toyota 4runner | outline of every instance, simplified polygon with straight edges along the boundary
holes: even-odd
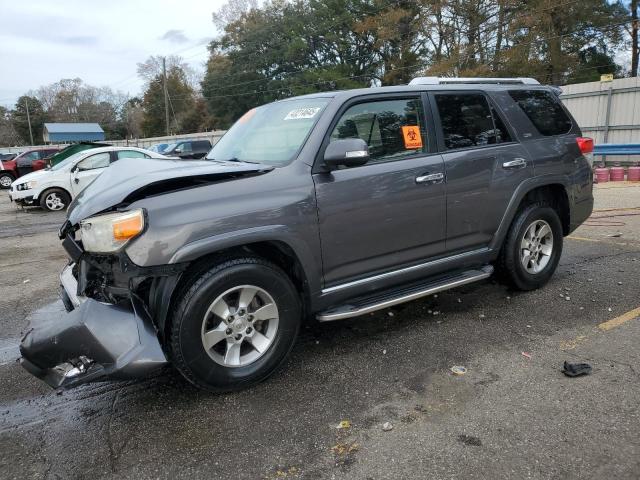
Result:
[[[61,274],[63,302],[70,313],[29,330],[21,345],[22,366],[54,387],[69,387],[93,380],[141,377],[169,362],[197,387],[215,391],[238,389],[266,379],[287,358],[303,320],[311,317],[323,322],[353,317],[496,275],[516,289],[529,290],[544,286],[557,268],[565,237],[590,215],[593,205],[590,156],[593,146],[560,102],[557,90],[528,79],[448,79],[418,78],[409,85],[312,94],[280,101],[249,110],[202,160],[187,163],[165,158],[113,164],[73,201],[59,235],[71,260]]]

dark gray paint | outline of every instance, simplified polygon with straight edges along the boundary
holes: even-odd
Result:
[[[89,216],[115,209],[145,208],[147,216],[147,230],[125,248],[128,255],[139,267],[195,262],[203,256],[226,249],[264,241],[285,243],[294,253],[304,269],[307,313],[315,313],[353,298],[453,270],[481,266],[495,260],[510,225],[524,196],[537,186],[560,185],[568,193],[571,231],[587,218],[592,211],[591,169],[574,141],[581,134],[577,124],[566,136],[542,137],[506,92],[519,86],[449,86],[407,86],[356,90],[306,96],[331,98],[299,154],[289,165],[276,169],[236,162],[149,160],[112,165],[75,200],[67,216],[72,225]],[[330,171],[321,163],[329,133],[340,111],[351,102],[388,97],[421,95],[425,106],[428,132],[426,153],[399,160]],[[446,152],[434,138],[439,122],[426,92],[449,91],[484,91],[511,129],[512,143]],[[129,201],[132,194],[152,184],[169,186],[153,195]],[[200,179],[207,183],[178,190],[170,186],[175,179]],[[416,184],[416,176],[443,172],[444,181]],[[503,163],[517,158],[526,159],[526,168],[504,169]]]

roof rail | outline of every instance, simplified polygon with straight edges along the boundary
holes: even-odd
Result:
[[[532,78],[519,77],[513,78],[494,78],[472,77],[416,77],[410,81],[409,85],[431,85],[454,84],[516,84],[537,85],[541,84],[538,81]]]

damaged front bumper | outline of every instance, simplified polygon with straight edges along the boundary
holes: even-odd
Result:
[[[50,320],[31,329],[24,337],[20,346],[22,367],[54,388],[69,388],[87,382],[111,379],[128,379],[144,377],[166,364],[167,360],[161,346],[153,323],[141,301],[134,296],[117,304],[103,303],[93,299],[78,295],[77,282],[73,274],[73,264],[66,267],[60,275],[63,301],[69,312],[63,317]]]

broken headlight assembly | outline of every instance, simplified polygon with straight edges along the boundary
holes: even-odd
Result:
[[[145,216],[143,208],[131,211],[105,214],[87,218],[80,222],[80,227],[79,231],[84,250],[95,253],[111,253],[119,250],[130,241],[140,235],[145,230]]]

